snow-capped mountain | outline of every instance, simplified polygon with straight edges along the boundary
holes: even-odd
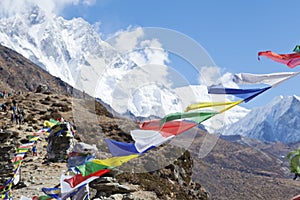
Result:
[[[86,59],[89,54],[97,55],[101,55],[103,52],[104,45],[102,45],[99,35],[91,28],[93,27],[81,18],[77,18],[70,20],[66,20],[61,17],[47,15],[39,7],[35,6],[28,11],[21,14],[17,14],[13,17],[3,18],[0,21],[0,40],[1,44],[10,48],[18,52],[43,68],[51,74],[74,86],[75,82],[76,72],[81,65],[87,65]]]
[[[223,134],[230,135],[234,135],[239,134],[251,138],[255,138],[264,141],[274,142],[279,141],[285,143],[291,143],[300,141],[300,97],[294,95],[286,97],[280,96],[273,99],[267,106],[263,107],[256,108],[247,114],[244,118],[240,120],[236,123],[231,125],[228,129],[223,132]]]
[[[167,67],[162,67],[161,64],[168,60],[166,52],[153,52],[149,45],[155,45],[156,48],[160,47],[158,41],[141,39],[137,45],[139,50],[134,52],[124,53],[124,49],[118,49],[111,41],[110,43],[102,40],[99,33],[95,31],[94,27],[84,20],[80,18],[76,18],[68,20],[53,14],[46,13],[40,8],[36,6],[14,16],[0,19],[0,43],[18,52],[38,65],[53,75],[60,78],[71,85],[91,95],[99,98],[119,113],[123,113],[130,112],[137,116],[147,117],[152,115],[161,117],[168,113],[177,112],[181,112],[191,103],[202,101],[212,101],[211,97],[207,94],[206,86],[187,86],[180,88],[171,88],[176,79],[171,80]],[[248,113],[247,109],[238,106],[224,114],[219,116],[219,127],[223,125],[227,125],[236,121]],[[208,120],[207,126],[218,127]],[[151,68],[141,67],[142,65],[152,64]],[[142,31],[137,29],[137,33],[142,36]],[[158,57],[150,62],[150,57]],[[113,41],[119,41],[119,37]]]

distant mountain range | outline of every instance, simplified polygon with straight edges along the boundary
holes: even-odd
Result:
[[[295,143],[300,141],[300,97],[295,95],[294,96],[282,97],[284,96],[279,96],[275,98],[267,105],[263,107],[256,108],[252,110],[243,118],[236,123],[233,124],[227,129],[222,133],[225,135],[236,135],[238,134],[246,137],[258,139],[262,141],[271,142]]]

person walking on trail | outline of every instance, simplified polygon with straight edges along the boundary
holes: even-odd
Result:
[[[17,118],[19,126],[22,124],[23,124],[25,115],[25,111],[23,107],[22,106],[18,106],[17,111]]]
[[[17,106],[17,101],[14,99],[13,98],[12,103],[14,106]]]
[[[16,104],[13,104],[11,107],[12,112],[11,115],[11,121],[13,125],[14,121],[16,121],[16,125],[18,123],[17,118],[17,109]]]
[[[32,148],[32,154],[33,156],[37,156],[37,141],[35,141]]]
[[[5,89],[2,93],[3,95],[3,99],[5,99],[7,94],[7,91]]]

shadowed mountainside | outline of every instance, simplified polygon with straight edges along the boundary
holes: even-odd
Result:
[[[0,90],[6,90],[11,93],[16,92],[23,91],[21,92],[28,91],[35,91],[39,85],[43,85],[47,86],[50,92],[54,92],[58,94],[71,94],[73,88],[58,78],[54,77],[24,57],[20,54],[4,46],[0,45]]]

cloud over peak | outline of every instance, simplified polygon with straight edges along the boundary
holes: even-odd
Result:
[[[37,0],[24,0],[20,1],[12,0],[1,0],[0,3],[0,17],[10,17],[19,14],[21,14],[27,11],[36,6],[37,6],[41,9],[47,14],[54,14],[59,15],[65,7],[75,5],[83,5],[88,6],[92,5],[97,1],[95,0]]]

